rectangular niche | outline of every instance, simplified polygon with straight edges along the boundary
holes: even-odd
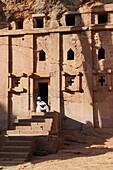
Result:
[[[23,19],[20,19],[16,21],[16,29],[23,29]]]
[[[39,15],[35,14],[32,15],[33,19],[33,28],[44,28],[44,19],[45,15],[44,14],[40,15],[42,14]]]
[[[72,12],[68,13],[66,11],[65,16],[65,25],[68,26],[80,26],[84,23],[82,23],[82,18],[81,13],[70,13]]]
[[[99,13],[98,16],[98,24],[104,24],[108,23],[108,13],[106,12],[102,12],[104,13]]]
[[[66,14],[65,18],[66,22],[66,26],[75,26],[75,14]]]

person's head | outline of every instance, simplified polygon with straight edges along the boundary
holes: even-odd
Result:
[[[41,101],[41,97],[39,95],[37,98],[38,101]]]

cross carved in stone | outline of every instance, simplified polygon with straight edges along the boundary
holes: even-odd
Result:
[[[69,79],[68,83],[71,87],[74,82],[73,78],[70,78],[70,81]]]
[[[21,80],[17,79],[13,81],[15,82],[14,83],[17,88],[20,83],[20,81]]]
[[[100,76],[99,82],[101,85],[102,87],[104,85],[105,81],[105,80],[104,76]]]

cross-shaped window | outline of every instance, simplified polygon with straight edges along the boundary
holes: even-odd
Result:
[[[18,87],[20,83],[20,78],[14,78],[14,87]]]
[[[72,85],[74,82],[74,78],[70,78],[68,82],[69,86],[73,86]]]
[[[104,76],[100,76],[99,82],[101,86],[103,86],[105,82],[105,80]]]

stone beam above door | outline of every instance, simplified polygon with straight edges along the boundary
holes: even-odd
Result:
[[[44,78],[50,78],[50,73],[42,74],[35,73],[31,73],[27,75],[31,78],[39,78],[37,79]]]

